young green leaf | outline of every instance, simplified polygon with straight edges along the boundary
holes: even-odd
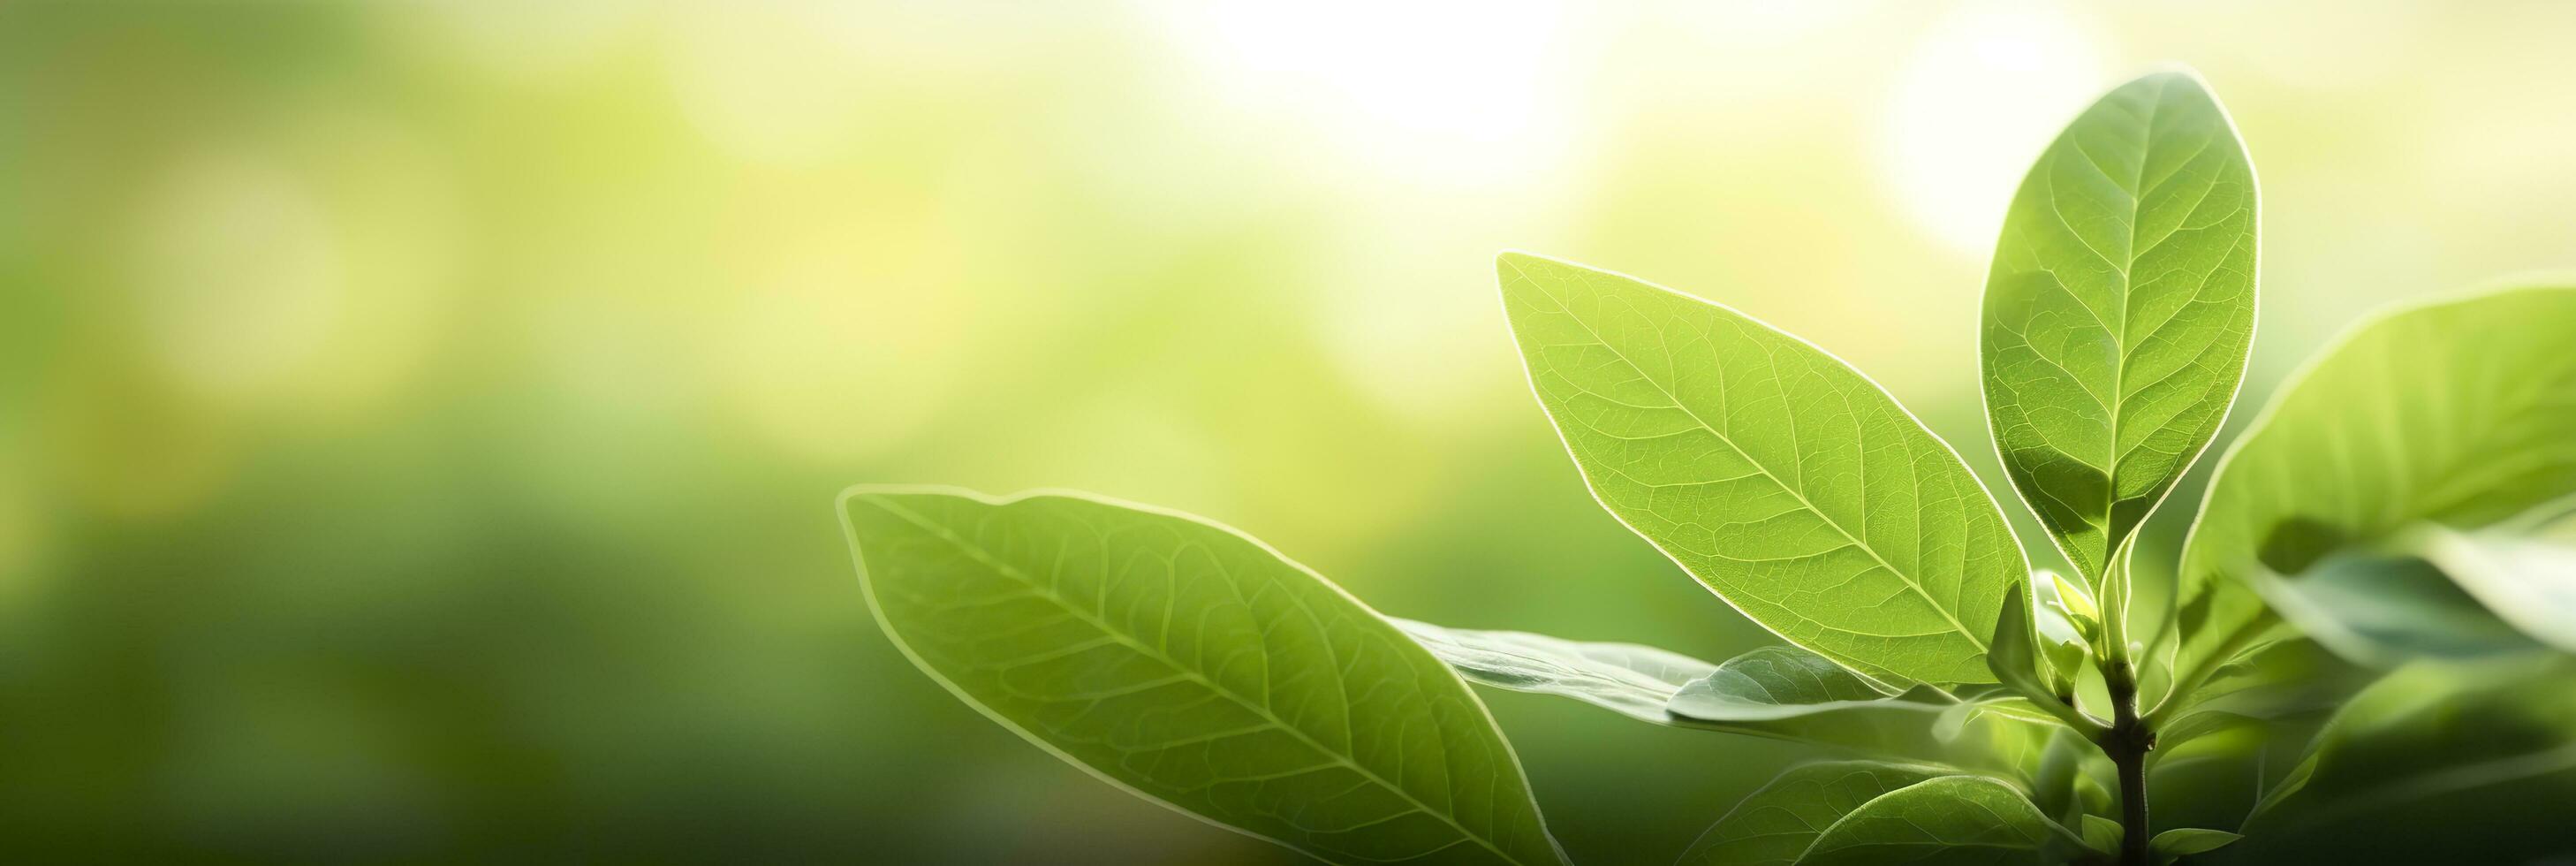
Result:
[[[865,590],[882,628],[916,665],[963,701],[1042,748],[1124,789],[1186,813],[1338,863],[1427,860],[1447,863],[1562,864],[1564,858],[1543,826],[1522,770],[1480,702],[1440,661],[1350,596],[1252,538],[1197,518],[1083,496],[1031,494],[999,499],[953,490],[861,487],[843,494],[840,505]]]
[[[2003,586],[2028,572],[1999,507],[1954,453],[1874,383],[1822,350],[1730,309],[1620,275],[1514,252],[1500,257],[1501,291],[1535,391],[1597,498],[1608,510],[1747,616],[1790,641],[1886,683],[1990,681],[1981,657]]]
[[[1668,651],[1636,644],[1580,642],[1521,632],[1451,629],[1410,620],[1389,620],[1472,682],[1509,690],[1565,696],[1657,724],[1675,723],[1666,706],[1687,684],[1717,671],[1719,666]]]
[[[1996,679],[2035,706],[2082,730],[2090,730],[2092,726],[2070,705],[2071,694],[2061,694],[2047,674],[2054,667],[2043,663],[2032,629],[2028,598],[2017,581],[2003,593],[2005,603],[2000,607],[1987,660]]]
[[[2158,866],[2166,866],[2183,857],[2213,851],[2243,838],[2240,834],[2220,830],[2200,828],[2175,828],[2158,834],[2150,840],[2150,849]]]
[[[2041,616],[2036,620],[2044,637],[2053,642],[2093,641],[2099,639],[2102,611],[2085,591],[2062,576],[2042,569],[2034,574],[2035,589]],[[2041,577],[2046,579],[2044,585],[2038,583]]]
[[[2576,658],[2545,654],[2473,663],[2424,661],[2397,670],[2350,699],[2314,741],[2308,756],[2245,825],[2242,862],[2352,862],[2475,863],[2518,862],[2576,851],[2566,831],[2567,803],[2576,801]]]
[[[2038,159],[2011,202],[1986,289],[1981,356],[1991,429],[2009,476],[2077,570],[2098,585],[2113,554],[2211,441],[2241,384],[2254,330],[2258,197],[2253,167],[2225,111],[2193,74],[2163,71],[2115,88],[2075,119]]]
[[[1870,800],[1824,829],[1797,862],[1801,866],[1855,866],[1885,864],[2047,864],[2083,846],[2082,840],[2042,814],[2022,793],[2002,781],[1978,776],[1956,775],[1929,779]]]
[[[2063,576],[2047,570],[2038,570],[2033,573],[2033,624],[2036,628],[2040,655],[2048,661],[2048,676],[2052,693],[2071,693],[2073,683],[2080,677],[2092,645],[2104,640],[2101,611],[2084,591]]]
[[[1956,770],[1936,766],[1899,764],[1870,761],[1842,761],[1805,764],[1788,769],[1742,800],[1695,840],[1678,861],[1678,866],[1789,866],[1796,863],[1823,828],[1828,827],[1862,805],[1885,794],[1931,778],[1958,774]]]
[[[2486,526],[2576,491],[2576,333],[2576,286],[2544,286],[2489,292],[2382,313],[2346,333],[2293,377],[2222,460],[2182,554],[2183,607],[2206,610],[2183,664],[2197,664],[2207,636],[2233,634],[2262,614],[2242,584],[2263,568],[2295,581],[2334,552],[2376,546],[2410,525],[2428,521],[2466,530]]]

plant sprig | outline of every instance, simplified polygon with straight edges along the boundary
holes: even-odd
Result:
[[[1786,642],[1715,663],[1660,649],[1390,620],[1250,536],[1202,519],[1078,493],[995,497],[937,488],[853,487],[841,508],[869,602],[884,629],[925,673],[997,722],[1132,794],[1332,862],[1565,863],[1510,746],[1467,683],[1564,696],[1657,725],[1808,742],[1853,758],[1794,767],[1718,819],[1682,857],[1682,864],[1914,862],[1973,852],[1979,862],[2164,864],[2189,856],[2286,863],[2318,850],[2419,851],[2421,837],[2386,830],[2391,809],[2461,821],[2533,819],[2529,804],[2576,788],[2576,664],[2537,647],[2576,649],[2576,593],[2562,593],[2576,550],[2576,283],[2534,283],[2387,312],[2355,329],[2294,376],[2220,462],[2160,606],[2141,611],[2138,534],[2221,430],[2245,375],[2256,315],[2258,196],[2252,161],[2227,114],[2196,74],[2165,70],[2122,85],[2080,114],[2041,155],[2013,198],[1987,283],[1979,342],[1989,428],[2009,480],[2072,572],[2034,569],[2003,508],[1954,450],[1861,371],[1744,312],[1619,274],[1520,252],[1499,258],[1502,297],[1536,397],[1599,504],[1711,591]],[[2181,748],[2248,768],[2261,794],[2221,820],[2193,798],[2157,833],[2150,808],[2153,756]],[[2364,665],[2404,665],[2359,694],[2316,695],[2325,677],[2278,647],[2322,646]],[[2567,841],[2487,833],[2419,856],[2566,854]],[[2508,723],[2509,737],[2463,738],[2422,712],[2448,699]],[[2273,762],[2269,745],[2317,730],[2308,751]]]

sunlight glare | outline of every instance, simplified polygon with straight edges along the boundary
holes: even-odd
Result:
[[[1963,7],[1937,22],[1915,47],[1891,95],[1882,142],[1882,169],[1900,207],[1925,233],[1965,255],[1982,258],[1992,249],[2013,193],[2034,156],[2043,150],[2058,129],[2102,89],[2106,79],[2093,41],[2077,22],[2054,10],[2026,5],[1979,4]]]

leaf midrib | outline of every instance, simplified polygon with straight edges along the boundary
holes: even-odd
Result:
[[[2127,336],[2135,302],[2134,270],[2141,255],[2137,248],[2139,226],[2144,209],[2144,199],[2150,191],[2145,188],[2144,176],[2155,149],[2154,124],[2170,84],[2159,80],[2140,127],[2140,153],[2129,191],[2129,241],[2119,273],[2121,284],[2119,333],[2112,335],[2120,351],[2119,363],[2113,365],[2106,447],[2104,503],[2099,514],[2104,535],[2101,569],[2107,574],[2111,566],[2110,557],[2121,539],[2110,537],[2112,514],[2118,503],[2118,486],[2122,455],[2119,430],[2130,398],[2124,392],[2125,371],[2135,357]]]
[[[1610,352],[1698,426],[1733,451],[1784,492],[1792,496],[1805,509],[1816,516],[1915,593],[1982,652],[1989,649],[1988,644],[1930,595],[1928,590],[1911,576],[1893,566],[1871,546],[1812,503],[1802,492],[1783,481],[1765,465],[1688,407],[1680,397],[1660,384],[1629,356],[1614,346],[1561,299],[1549,294],[1517,264],[1511,265],[1521,280],[1555,303],[1560,313],[1583,329],[1595,343]]]
[[[1456,821],[1454,817],[1429,807],[1404,788],[1395,785],[1349,756],[1328,746],[1277,716],[1266,704],[1255,703],[1213,681],[1196,670],[1114,628],[1110,624],[1069,602],[1066,597],[941,525],[882,497],[862,497],[867,501],[953,545],[972,558],[999,573],[1027,586],[1029,590],[1119,643],[1174,670],[1183,677],[1236,704],[1372,784],[1389,791],[1418,812],[1437,818],[1464,838],[1478,844],[1511,864],[1529,865]]]

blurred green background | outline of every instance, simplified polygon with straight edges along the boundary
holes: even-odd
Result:
[[[912,671],[868,620],[830,503],[860,481],[1079,487],[1210,515],[1262,536],[1389,612],[1455,625],[1637,640],[1717,658],[1767,639],[1596,509],[1530,397],[1495,302],[1490,256],[1519,247],[1633,273],[1740,307],[1844,354],[1925,415],[2002,491],[1976,395],[1973,323],[1991,238],[2027,161],[2094,94],[2160,60],[2198,67],[2234,112],[2264,181],[2263,304],[2250,398],[2366,307],[2575,261],[2576,5],[2553,3],[1774,4],[970,3],[0,4],[0,849],[10,861],[478,862],[1289,863],[1294,856],[1132,800],[1013,739]],[[1804,747],[1646,727],[1569,702],[1488,695],[1576,860],[1662,860]]]

